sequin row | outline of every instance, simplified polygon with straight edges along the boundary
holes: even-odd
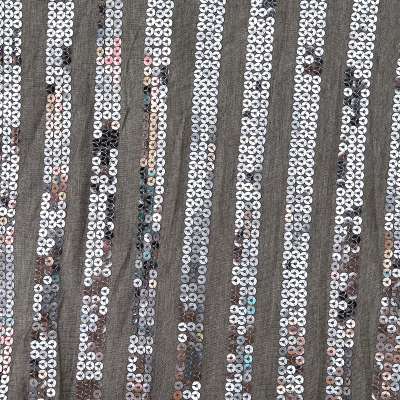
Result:
[[[58,295],[60,283],[61,256],[63,247],[66,212],[66,196],[70,158],[71,112],[71,52],[73,29],[74,1],[49,1],[46,55],[46,90],[47,94],[45,126],[44,152],[43,191],[41,201],[37,255],[34,277],[32,330],[31,328],[29,399],[50,399],[56,396],[58,310],[59,302]]]
[[[380,300],[380,306],[378,322],[372,391],[372,400],[385,400],[398,398],[400,394],[400,318],[399,314],[400,286],[400,59],[397,59],[395,90],[393,101],[390,149],[390,154],[385,201],[384,247],[382,281],[382,296]]]
[[[172,20],[174,5],[173,0],[148,0],[145,35],[144,68],[144,144],[143,155],[140,161],[140,196],[138,208],[137,254],[135,262],[133,281],[134,297],[132,323],[132,333],[129,340],[129,352],[126,393],[126,399],[147,399],[151,390],[152,370],[152,358],[154,339],[155,305],[157,282],[158,256],[160,244],[160,234],[164,188],[166,135],[167,123],[167,103],[169,70],[171,46]]]
[[[227,356],[227,369],[225,389],[225,399],[252,399],[252,375],[254,328],[256,305],[256,293],[260,221],[261,213],[261,186],[265,145],[267,132],[267,122],[271,73],[276,0],[261,1],[252,0],[251,4],[247,40],[246,66],[245,67],[242,118],[236,184],[236,211],[233,265],[232,270],[229,327],[229,352]]]
[[[351,19],[344,84],[341,131],[337,165],[336,198],[336,209],[330,279],[327,351],[326,388],[326,400],[351,399],[351,363],[357,301],[359,264],[363,198],[364,157],[368,118],[369,92],[377,16],[379,0],[354,0]]]
[[[186,193],[183,246],[182,252],[180,285],[177,357],[174,392],[171,399],[200,399],[201,371],[203,352],[205,287],[208,262],[208,252],[214,173],[214,166],[216,148],[219,74],[225,10],[225,0],[200,0],[196,38],[195,67],[193,85],[191,139],[190,146],[188,179]]]
[[[287,183],[286,208],[284,231],[284,246],[282,266],[281,308],[280,312],[278,376],[277,383],[277,400],[292,399],[303,399],[304,385],[303,369],[307,311],[307,276],[312,206],[315,147],[317,134],[321,78],[323,63],[326,10],[327,5],[325,0],[302,1],[300,5],[299,34],[296,60],[292,120],[292,127],[289,151],[289,163]]]
[[[102,395],[103,361],[106,333],[106,318],[108,310],[111,271],[112,265],[111,254],[114,224],[114,211],[117,180],[118,146],[120,129],[121,107],[121,45],[123,4],[122,0],[99,1],[100,18],[98,23],[97,40],[96,78],[94,112],[94,125],[92,147],[92,170],[89,199],[89,207],[83,285],[83,295],[80,316],[80,326],[79,347],[76,377],[76,396],[77,400],[100,399]]]
[[[18,187],[19,157],[20,114],[21,106],[21,39],[22,17],[22,1],[3,0],[0,4],[0,135],[1,141],[0,164],[0,295],[0,400],[6,400],[8,396],[8,387],[12,357],[12,351],[14,336],[14,278],[15,268],[14,239],[15,211]]]

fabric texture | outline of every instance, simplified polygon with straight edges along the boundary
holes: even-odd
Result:
[[[400,342],[398,242],[398,135],[396,100],[399,90],[400,3],[395,0],[105,0],[0,1],[2,138],[1,215],[13,218],[9,212],[9,168],[19,173],[14,227],[1,232],[0,399],[110,400],[115,399],[262,399],[331,400],[400,399]],[[45,155],[47,131],[58,132],[49,122],[49,95],[59,90],[49,80],[58,56],[63,70],[62,105],[51,112],[63,114],[62,136],[69,130],[69,144],[65,210],[54,217],[63,229],[58,243],[51,247],[57,266],[38,260],[41,229],[50,229],[43,210],[43,194],[50,187],[49,211],[61,201],[60,174],[54,173],[56,150]],[[18,112],[6,102],[8,61],[20,75],[19,167],[9,167],[6,138],[15,133],[6,125],[7,109],[16,117]],[[21,2],[21,60],[5,57],[7,45],[7,10],[18,11]],[[58,13],[73,9],[71,46],[53,44],[62,54],[49,53],[49,18],[53,15],[56,30],[65,39],[68,14],[49,14],[53,5]],[[47,278],[60,286],[54,294],[38,299],[35,285]],[[36,302],[41,305],[40,337],[32,333]],[[43,183],[46,157],[50,157],[50,183]],[[254,142],[243,140],[245,124],[252,127]],[[243,323],[237,320],[232,305],[242,306]],[[70,118],[66,113],[69,96],[64,87],[70,75]],[[99,197],[102,189],[108,196],[103,209]],[[249,47],[251,23],[256,43]],[[55,345],[47,335],[52,328],[56,333]],[[105,177],[106,190],[93,176]],[[308,160],[306,164],[290,164],[292,159]],[[145,202],[152,202],[145,222]],[[106,225],[91,224],[91,216]],[[32,355],[32,340],[40,349]],[[354,53],[348,53],[350,40],[355,46]],[[106,102],[115,114],[106,115]],[[240,160],[246,165],[239,177]],[[316,92],[303,85],[314,83]],[[296,74],[307,77],[296,83]],[[93,238],[93,254],[87,251]],[[13,248],[5,246],[11,236]],[[156,166],[149,172],[153,156]],[[346,326],[341,337],[340,322]],[[138,334],[139,321],[145,327]],[[38,264],[44,273],[37,276]]]

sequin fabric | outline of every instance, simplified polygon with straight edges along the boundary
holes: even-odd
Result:
[[[215,400],[400,400],[400,124],[400,0],[131,0],[0,0],[0,400]]]

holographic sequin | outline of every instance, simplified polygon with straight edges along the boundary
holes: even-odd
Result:
[[[400,398],[400,317],[399,313],[400,307],[400,57],[397,62],[395,85],[395,92],[393,100],[390,153],[385,200],[384,251],[383,257],[382,290],[378,320],[372,391],[372,400],[394,400]]]
[[[79,348],[76,375],[76,396],[77,400],[102,399],[103,363],[106,335],[106,320],[108,309],[112,263],[111,256],[114,222],[114,211],[117,180],[118,144],[120,131],[121,107],[121,47],[123,4],[122,0],[99,1],[99,17],[96,44],[97,42],[96,76],[94,112],[94,126],[92,146],[92,159],[87,233],[83,283],[83,295],[80,316]]]
[[[21,97],[21,40],[22,18],[22,1],[3,0],[0,4],[0,138],[1,142],[0,159],[0,400],[6,400],[8,396],[8,391],[14,336],[14,303],[15,293],[14,284],[15,262],[14,246],[15,234],[14,230],[15,222],[15,210],[17,197],[19,164],[19,148]]]
[[[251,5],[248,29],[246,63],[244,78],[243,106],[236,184],[236,209],[234,249],[229,324],[229,353],[227,357],[227,369],[225,389],[225,400],[252,399],[252,384],[254,325],[255,321],[257,272],[259,261],[258,255],[261,211],[261,186],[265,145],[267,133],[267,122],[271,73],[276,0],[263,1],[252,0]]]
[[[57,373],[58,317],[61,258],[63,246],[67,202],[66,197],[70,159],[71,111],[71,52],[73,29],[74,1],[48,1],[47,43],[46,50],[46,91],[47,95],[46,112],[46,125],[44,145],[44,162],[43,181],[44,185],[41,202],[36,265],[34,275],[33,306],[33,320],[31,329],[29,399],[36,400],[53,399],[56,395]]]
[[[276,400],[303,400],[304,384],[304,350],[306,333],[307,303],[307,275],[312,207],[315,148],[317,135],[321,79],[323,63],[327,0],[315,0],[309,1],[301,0],[300,5],[300,13],[295,71],[291,137],[289,148],[289,163],[286,194],[286,209],[284,231],[284,246],[282,266],[282,280],[280,308],[279,350],[277,388]]]
[[[137,254],[135,262],[133,281],[134,293],[132,328],[129,344],[129,353],[126,392],[126,400],[150,398],[154,336],[155,303],[157,284],[158,254],[160,245],[160,234],[164,188],[166,135],[167,125],[167,104],[172,22],[174,3],[170,0],[148,0],[146,16],[144,63],[144,144],[143,155],[140,161],[140,194],[138,210]]]
[[[208,251],[214,174],[217,128],[219,73],[224,23],[225,0],[200,0],[197,26],[194,80],[191,122],[192,120],[188,178],[186,194],[183,247],[182,252],[180,286],[177,358],[174,392],[171,398],[175,400],[186,399],[198,400],[200,398],[202,361],[203,355],[205,286],[208,263]]]
[[[341,132],[337,164],[336,199],[336,210],[331,267],[329,297],[329,311],[327,333],[327,351],[326,388],[325,400],[348,400],[352,399],[351,384],[352,349],[354,341],[355,316],[357,303],[359,264],[362,219],[364,164],[364,157],[368,120],[369,93],[377,17],[379,0],[354,0],[352,11],[344,83]]]

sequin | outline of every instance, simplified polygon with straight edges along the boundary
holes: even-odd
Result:
[[[232,282],[230,302],[229,330],[225,395],[225,400],[242,399],[251,400],[252,388],[253,353],[257,274],[261,211],[261,186],[265,143],[267,134],[267,124],[271,70],[272,51],[276,6],[276,0],[263,1],[252,0],[251,4],[247,38],[246,67],[244,75],[244,85],[240,140],[236,182],[236,204],[235,235],[233,253]]]
[[[331,264],[328,319],[326,351],[327,357],[325,400],[350,400],[352,396],[351,391],[352,357],[353,339],[357,304],[359,264],[361,236],[363,197],[364,157],[368,120],[369,92],[377,16],[379,0],[354,0],[352,11],[344,83],[341,132],[337,163],[336,200],[336,212]]]
[[[171,399],[179,398],[196,400],[200,398],[204,332],[204,311],[206,276],[208,265],[208,252],[215,160],[217,128],[219,72],[224,24],[225,0],[200,0],[197,26],[194,80],[192,104],[191,133],[188,179],[186,191],[184,234],[182,250],[179,307],[177,358],[174,390]]]
[[[11,366],[14,337],[14,300],[15,296],[14,285],[15,261],[14,245],[15,235],[15,210],[18,193],[19,161],[19,149],[21,97],[21,52],[22,2],[15,0],[5,0],[0,3],[0,134],[1,142],[0,165],[0,400],[7,400]]]
[[[99,17],[96,41],[97,47],[93,136],[92,145],[92,159],[86,244],[83,283],[83,293],[80,316],[78,361],[76,367],[76,399],[81,400],[102,399],[103,361],[106,337],[106,323],[110,290],[110,282],[112,263],[112,245],[114,226],[114,213],[117,179],[118,147],[120,131],[121,87],[121,47],[123,2],[119,0],[98,1],[99,9]]]
[[[303,400],[304,384],[304,352],[307,316],[307,275],[309,252],[311,215],[312,211],[315,146],[317,135],[321,80],[323,65],[325,27],[327,2],[323,0],[302,1],[300,3],[300,12],[292,115],[292,128],[289,149],[289,163],[286,194],[286,209],[284,231],[284,247],[282,267],[282,280],[280,306],[278,377],[276,386],[277,400]]]
[[[127,367],[126,399],[148,399],[151,391],[154,333],[155,303],[157,282],[158,256],[159,249],[164,187],[166,133],[167,125],[167,106],[172,20],[174,5],[173,1],[167,0],[160,1],[148,0],[145,34],[144,67],[144,142],[143,155],[140,161],[140,196],[138,208],[137,256],[135,262],[133,278],[134,302],[133,307],[132,332],[129,342],[129,357]]]

